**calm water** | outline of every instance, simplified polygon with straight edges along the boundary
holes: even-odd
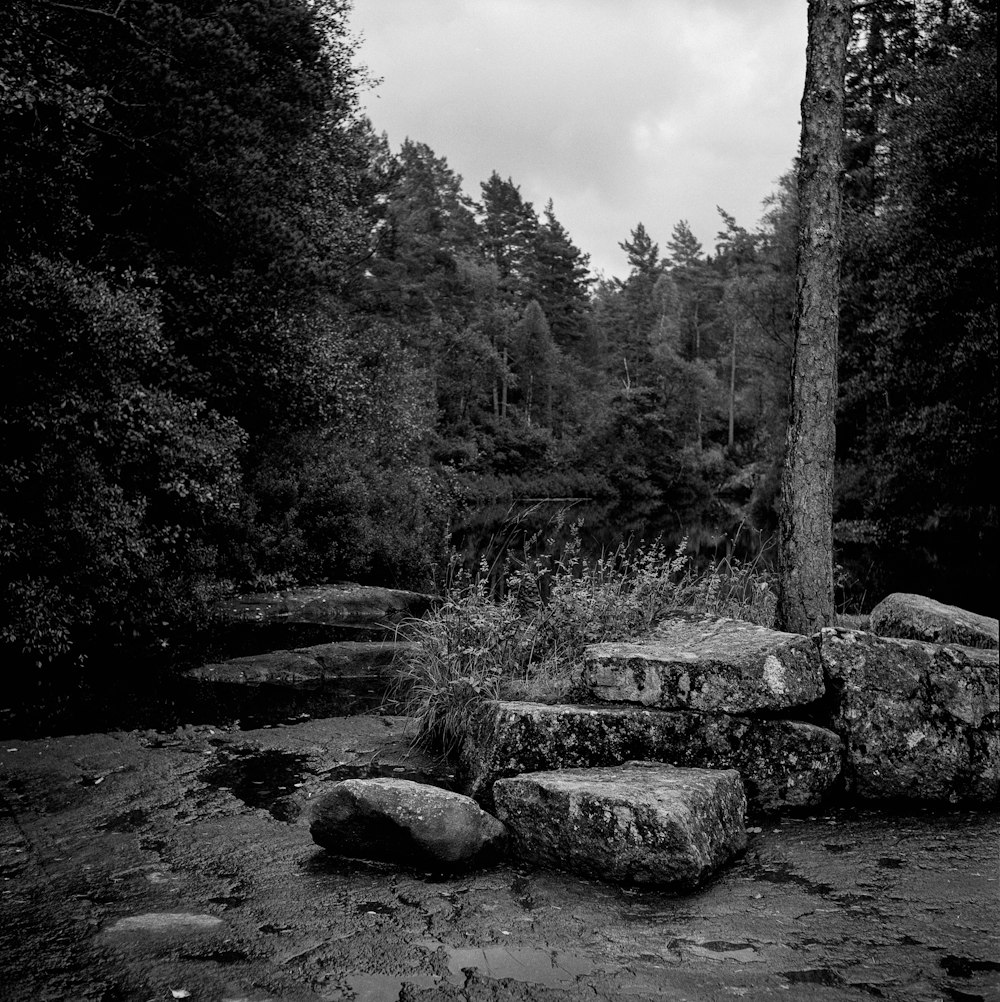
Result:
[[[559,554],[570,538],[570,525],[579,522],[582,555],[592,559],[615,550],[622,541],[634,546],[661,540],[670,554],[682,543],[694,566],[701,570],[724,559],[758,560],[760,566],[773,572],[777,558],[773,527],[760,529],[725,516],[684,518],[675,513],[646,509],[621,509],[588,501],[552,500],[485,507],[470,513],[455,529],[452,539],[460,564],[470,571],[483,560],[492,565],[499,553]],[[886,595],[895,591],[913,592],[984,615],[996,616],[997,579],[994,559],[983,541],[972,538],[929,534],[900,544],[875,544],[868,542],[837,542],[835,553],[838,612],[866,613]]]

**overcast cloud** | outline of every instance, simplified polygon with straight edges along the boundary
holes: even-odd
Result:
[[[386,131],[395,150],[406,137],[426,143],[463,177],[466,193],[479,198],[479,184],[494,170],[512,179],[540,212],[549,196],[576,244],[591,255],[592,269],[623,276],[627,268],[618,244],[640,220],[663,249],[677,220],[686,219],[709,252],[719,227],[718,204],[751,229],[758,223],[762,202],[796,155],[805,58],[806,6],[803,0],[354,0],[353,29],[363,37],[359,58],[382,83],[362,98],[377,131]]]

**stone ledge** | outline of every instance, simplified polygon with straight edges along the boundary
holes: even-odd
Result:
[[[838,628],[821,630],[821,655],[832,698],[832,726],[845,742],[845,777],[848,793],[863,799],[968,800],[995,802],[1000,798],[1000,652],[956,646],[943,646]]]
[[[530,772],[583,767],[614,766],[637,758],[687,767],[738,769],[742,776],[751,811],[762,812],[816,806],[835,789],[841,772],[842,740],[833,732],[804,722],[704,714],[687,711],[658,711],[632,707],[556,705],[509,701],[488,706],[460,750],[459,787],[488,807],[492,804],[492,787],[496,780]]]
[[[585,654],[582,684],[589,698],[609,703],[634,703],[651,708],[738,714],[761,712],[773,713],[814,702],[824,694],[822,667],[814,640],[730,619],[674,617],[663,622],[648,638],[632,643],[602,643],[589,646]]]

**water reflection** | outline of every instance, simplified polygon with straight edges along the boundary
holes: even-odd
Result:
[[[741,518],[740,513],[719,507],[707,512],[680,512],[648,504],[634,504],[624,507],[585,500],[524,501],[481,508],[467,513],[452,534],[456,566],[473,573],[484,562],[493,569],[491,580],[496,583],[504,554],[521,561],[525,554],[559,557],[570,538],[570,525],[579,523],[581,556],[592,560],[615,550],[622,542],[635,546],[660,540],[670,554],[683,542],[693,570],[701,571],[722,560],[756,561],[759,569],[773,573],[776,569],[776,535],[772,526],[757,528]],[[965,533],[912,533],[905,539],[839,538],[835,530],[835,607],[839,612],[866,613],[891,591],[913,592],[984,615],[994,615],[993,600],[998,585],[992,541],[971,530]]]
[[[651,505],[631,505],[627,508],[586,500],[561,499],[517,502],[511,505],[497,505],[470,511],[454,530],[451,541],[455,551],[454,565],[471,574],[484,565],[491,570],[490,581],[498,581],[504,558],[509,558],[515,567],[532,558],[561,558],[575,530],[579,532],[580,556],[590,561],[611,553],[623,544],[632,549],[660,542],[671,555],[682,545],[693,569],[702,570],[724,559],[752,560],[763,552],[762,559],[769,559],[768,535],[737,519],[686,519],[678,512]]]

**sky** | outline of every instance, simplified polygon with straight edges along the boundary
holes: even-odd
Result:
[[[804,80],[806,21],[805,0],[355,0],[350,29],[362,38],[357,60],[380,82],[361,97],[376,130],[386,132],[395,151],[406,137],[426,144],[463,178],[464,191],[478,201],[481,183],[494,171],[513,180],[539,213],[551,197],[556,215],[580,249],[590,254],[592,271],[624,277],[628,270],[620,244],[640,220],[664,252],[675,223],[685,218],[708,253],[720,228],[717,204],[750,230],[759,223],[762,201],[792,164],[799,138],[799,105]]]

